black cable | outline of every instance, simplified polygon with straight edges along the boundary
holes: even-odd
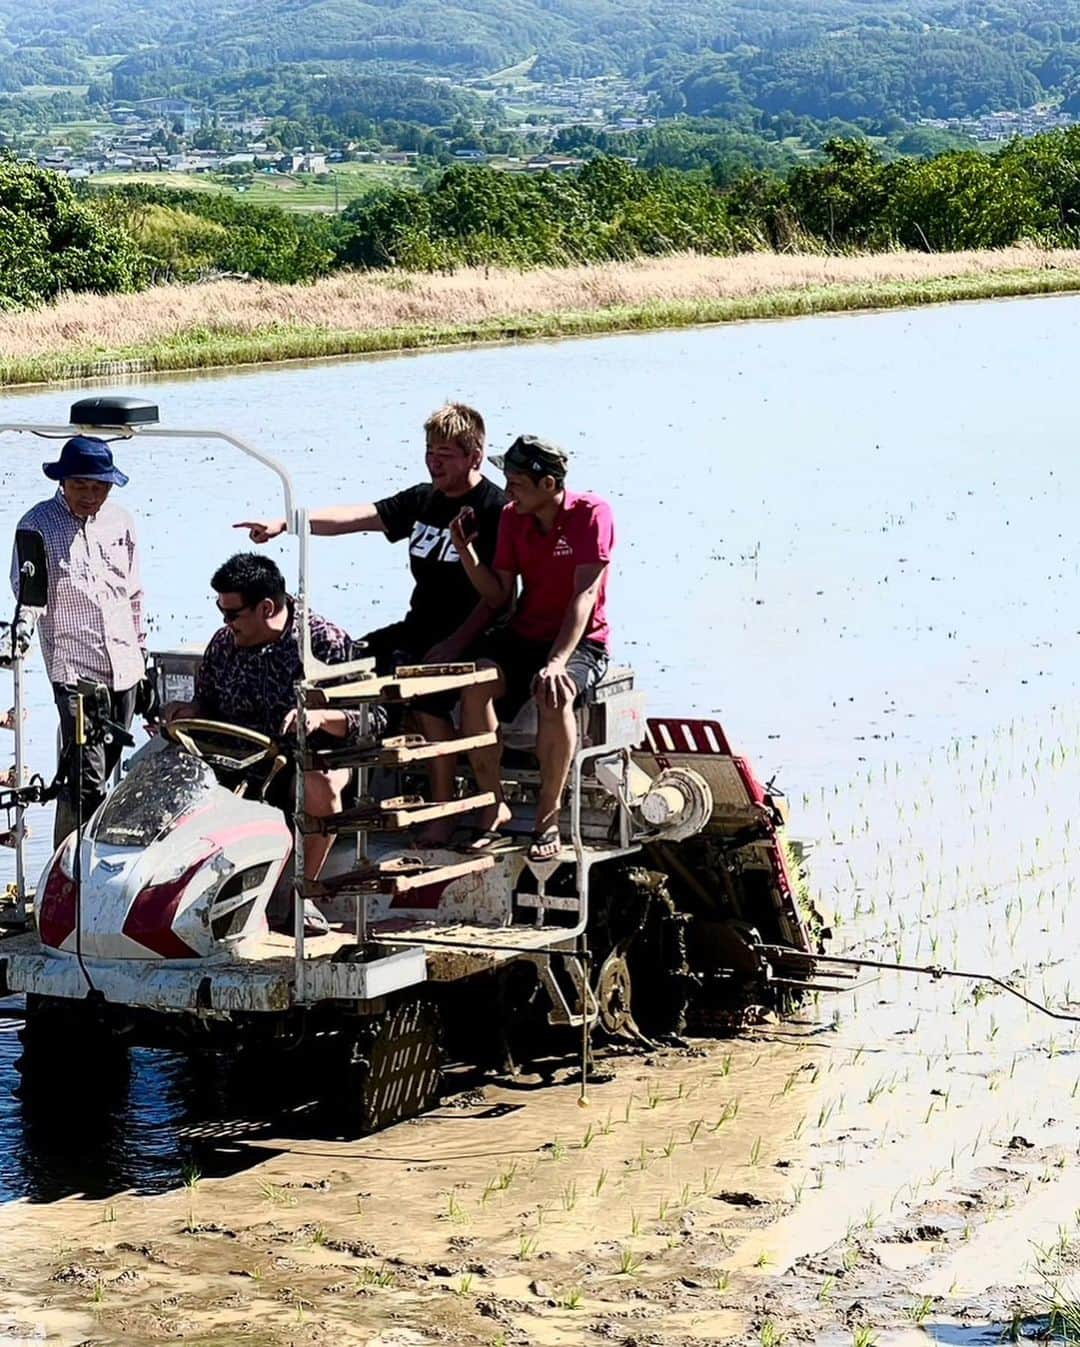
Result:
[[[76,703],[76,729],[74,749],[74,785],[73,789],[76,822],[73,867],[73,878],[75,886],[76,958],[89,991],[97,991],[86,967],[82,951],[82,875],[81,852],[83,828],[83,751],[86,739],[84,706],[80,693]],[[84,742],[79,744],[80,736]]]

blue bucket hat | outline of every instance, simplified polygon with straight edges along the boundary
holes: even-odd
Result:
[[[107,443],[98,437],[77,436],[65,442],[58,462],[43,464],[44,475],[57,482],[69,478],[80,478],[105,482],[123,487],[130,479],[114,465],[112,453]]]

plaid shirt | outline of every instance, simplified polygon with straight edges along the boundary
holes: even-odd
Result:
[[[293,600],[289,598],[289,621],[279,638],[258,646],[238,647],[228,626],[220,628],[209,641],[195,680],[195,700],[200,716],[243,726],[275,739],[280,735],[285,716],[296,707],[295,686],[304,676],[298,636],[293,619]],[[353,657],[353,642],[344,630],[316,614],[308,613],[312,655],[320,662],[331,665],[347,662]],[[345,712],[349,737],[356,737],[361,718],[357,712]]]
[[[18,528],[36,529],[44,538],[48,570],[48,607],[27,610],[37,621],[47,673],[53,684],[71,684],[79,677],[96,679],[115,691],[125,691],[144,678],[146,641],[134,524],[127,512],[107,500],[95,517],[83,519],[71,512],[59,488],[54,497],[35,506],[19,521]],[[18,558],[13,550],[11,573],[12,590],[18,592]]]

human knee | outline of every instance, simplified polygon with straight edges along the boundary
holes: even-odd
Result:
[[[314,817],[324,817],[341,809],[341,787],[333,773],[310,772],[305,774],[304,796],[306,813]]]
[[[559,706],[552,705],[547,699],[536,696],[533,699],[537,707],[539,723],[541,727],[551,729],[563,729],[569,736],[575,732],[576,723],[573,703],[568,701]]]

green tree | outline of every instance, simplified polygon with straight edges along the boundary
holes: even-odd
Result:
[[[890,196],[892,176],[871,144],[864,140],[832,139],[824,145],[827,161],[821,165],[795,168],[787,180],[788,200],[803,229],[835,248],[865,248],[879,238],[884,211]]]
[[[143,278],[142,258],[128,231],[111,222],[93,201],[77,198],[66,178],[0,154],[0,298],[15,305],[30,305],[48,300],[65,291],[121,292],[138,288]]]
[[[1052,212],[1039,197],[1034,181],[1023,166],[1009,160],[998,162],[976,151],[944,155],[932,160],[910,165],[890,204],[887,216],[890,233],[901,246],[929,251],[945,251],[1003,247],[1041,234],[1053,225]]]

